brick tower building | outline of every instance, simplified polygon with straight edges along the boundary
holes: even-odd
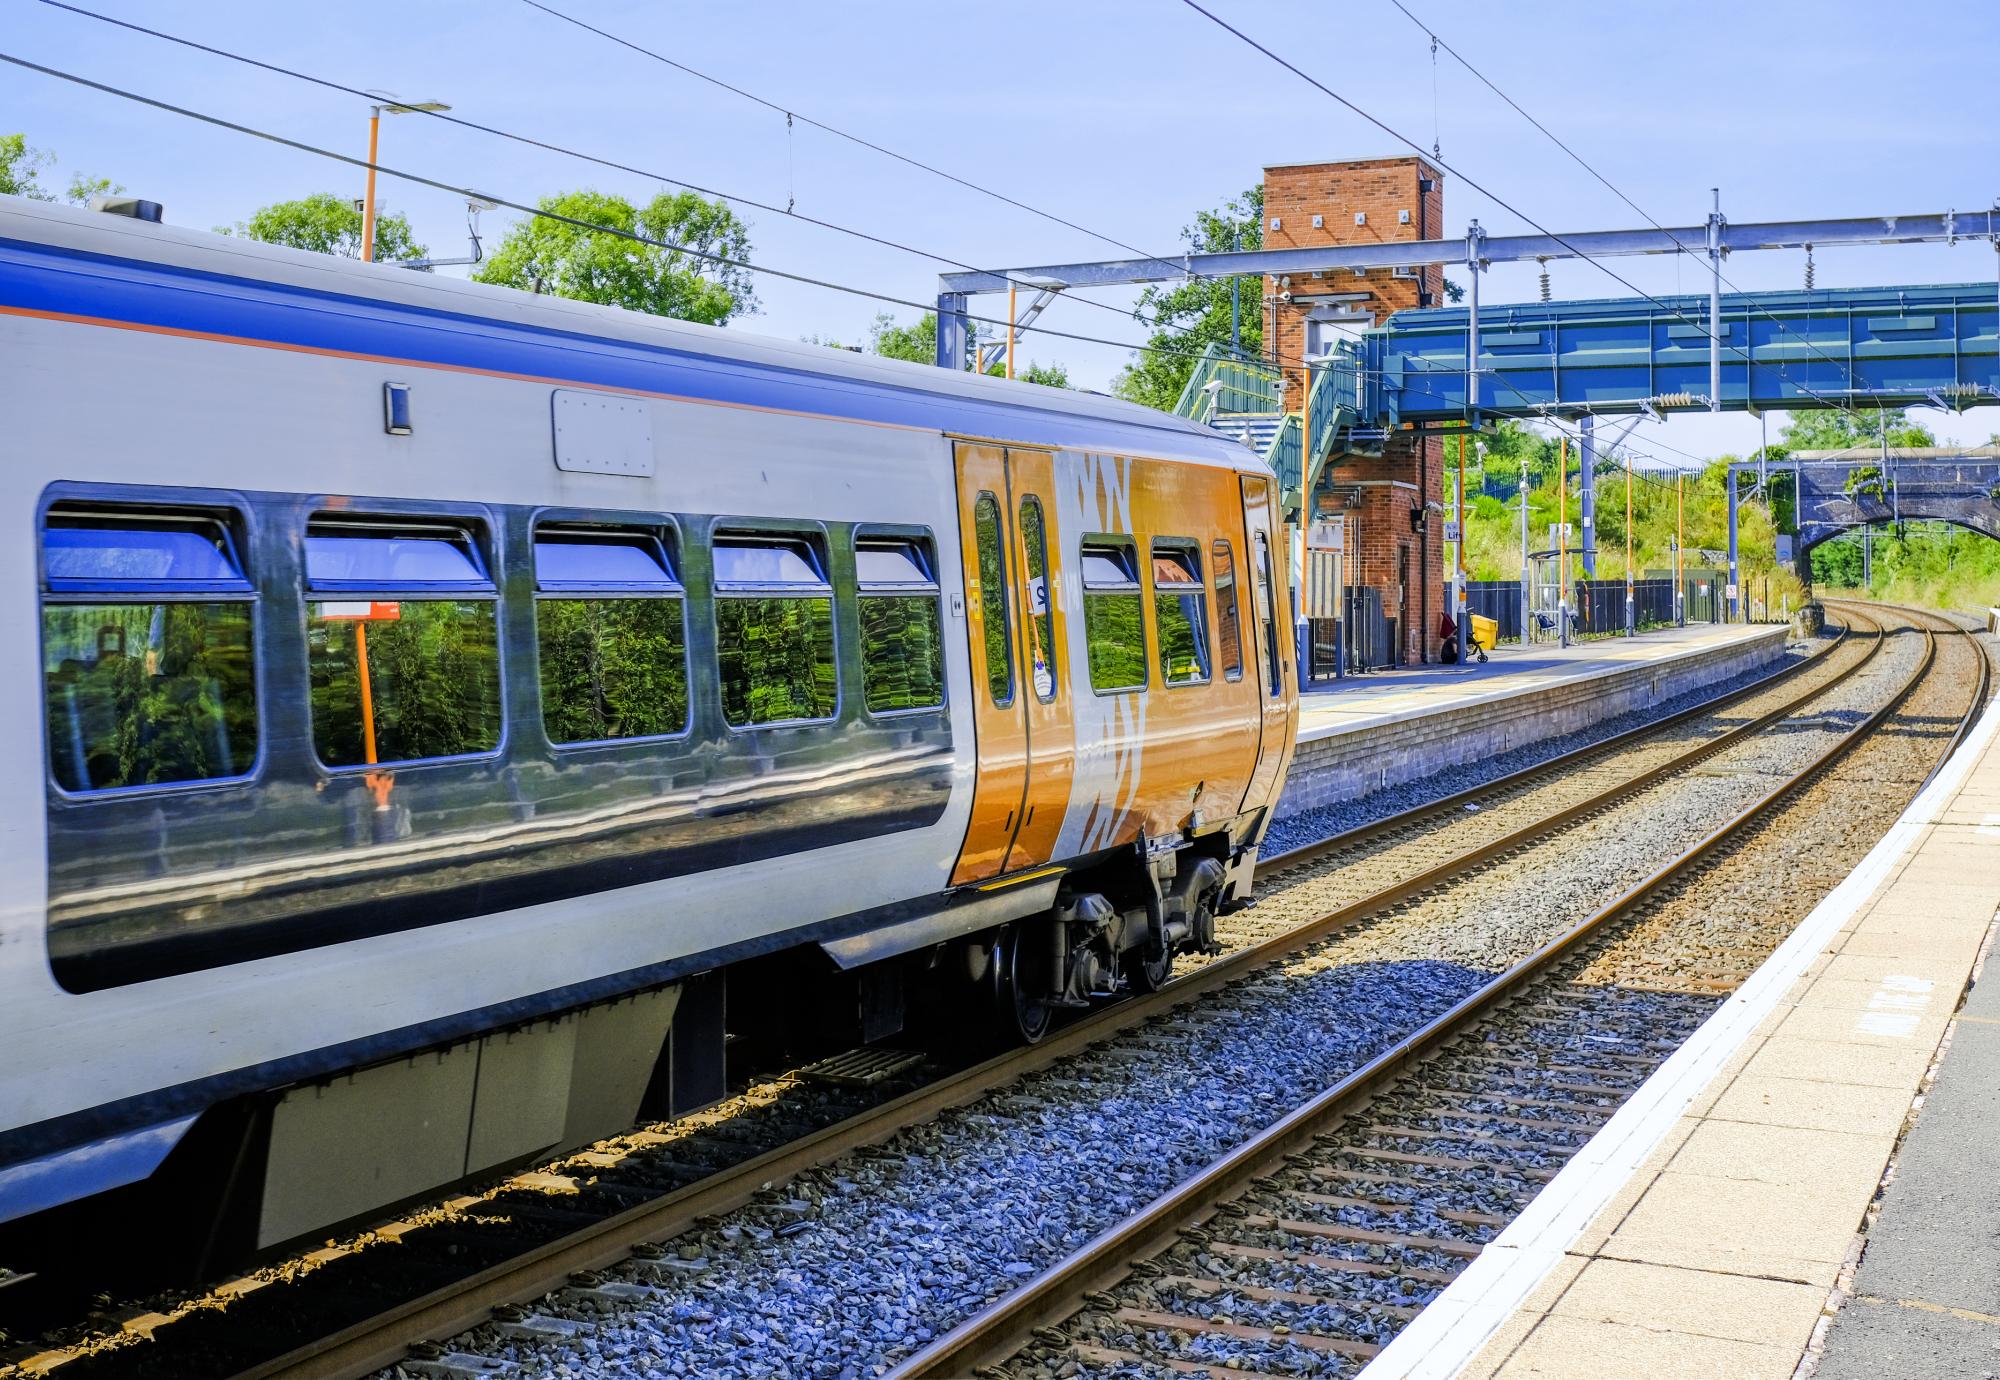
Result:
[[[1383,615],[1393,623],[1396,661],[1430,661],[1437,653],[1436,625],[1446,605],[1443,576],[1442,440],[1392,434],[1378,455],[1334,455],[1308,502],[1309,513],[1345,513],[1348,530],[1348,583],[1380,591]],[[1264,243],[1267,248],[1295,248],[1438,238],[1442,236],[1442,175],[1420,157],[1268,165],[1264,172]],[[1266,279],[1266,351],[1273,353],[1284,374],[1286,411],[1303,409],[1307,360],[1325,354],[1340,337],[1380,323],[1395,311],[1438,303],[1443,289],[1443,268],[1431,266],[1412,270],[1316,273]]]

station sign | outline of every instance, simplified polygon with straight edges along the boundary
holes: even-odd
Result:
[[[1461,539],[1459,522],[1448,518],[1444,523],[1443,540],[1448,543],[1458,543]]]
[[[1309,550],[1344,552],[1344,520],[1318,520],[1309,525],[1307,533],[1307,546]]]
[[[396,621],[400,619],[400,602],[331,601],[319,604],[317,612],[320,617],[330,620],[373,621]]]

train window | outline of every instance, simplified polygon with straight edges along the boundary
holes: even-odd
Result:
[[[1243,672],[1238,601],[1232,547],[1227,539],[1217,539],[1213,545],[1213,564],[1216,600],[1216,620],[1222,669],[1226,680],[1240,680]]]
[[[724,719],[733,727],[833,718],[839,704],[833,625],[833,595],[818,546],[806,537],[756,532],[717,532],[712,545],[716,589],[717,649]]]
[[[1000,526],[1001,516],[998,500],[992,492],[979,493],[974,510],[979,582],[978,595],[982,616],[985,668],[992,702],[999,707],[1009,707],[1014,700],[1011,605]]]
[[[50,771],[59,787],[72,793],[237,777],[252,769],[258,746],[252,630],[253,595],[226,524],[212,517],[55,509],[44,520],[42,548],[47,587],[42,609],[42,643]]]
[[[1084,588],[1084,616],[1092,689],[1104,693],[1143,689],[1149,681],[1142,613],[1143,595],[1136,568],[1135,550],[1129,536],[1088,537],[1082,543],[1079,562]]]
[[[1274,697],[1282,695],[1282,658],[1278,631],[1273,612],[1273,596],[1274,580],[1268,541],[1264,531],[1254,533],[1257,564],[1255,575],[1257,615],[1260,623],[1266,662],[1268,694]]]
[[[935,708],[943,704],[942,626],[938,587],[927,545],[908,538],[863,538],[857,540],[856,551],[864,699],[868,712],[884,713]]]
[[[670,735],[687,728],[689,708],[684,599],[666,543],[654,532],[543,526],[535,534],[537,644],[544,730],[552,743],[563,744]]]
[[[496,597],[470,530],[457,525],[329,520],[309,524],[306,541],[308,663],[314,743],[321,761],[332,768],[487,753],[498,747],[501,732]]]
[[[1029,495],[1022,500],[1020,511],[1021,539],[1025,557],[1029,619],[1031,678],[1038,699],[1045,703],[1054,702],[1059,682],[1053,624],[1052,593],[1049,588],[1046,536],[1043,511],[1039,498]]]
[[[1158,657],[1163,682],[1168,685],[1205,683],[1211,678],[1206,596],[1199,569],[1199,549],[1192,541],[1156,540],[1151,548],[1156,631],[1159,639]]]

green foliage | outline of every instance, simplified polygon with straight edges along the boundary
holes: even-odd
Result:
[[[44,201],[52,201],[54,197],[39,185],[38,174],[50,161],[49,155],[42,151],[29,148],[22,133],[0,135],[0,193]]]
[[[28,147],[23,133],[0,135],[0,193],[48,202],[57,201],[57,196],[41,185],[38,174],[56,162],[53,153]],[[125,189],[109,179],[74,172],[61,199],[80,206],[87,204],[93,195],[122,193]]]
[[[938,327],[936,312],[925,312],[914,324],[902,325],[889,313],[878,314],[871,325],[869,333],[871,350],[878,356],[929,365],[935,365]],[[1073,388],[1065,366],[1059,363],[1046,365],[1031,360],[1025,368],[1016,370],[1018,379],[1053,387]],[[968,327],[968,368],[980,352],[977,322]],[[992,376],[1005,376],[1005,363],[1001,359],[985,372]],[[829,341],[814,341],[818,343],[834,344]]]
[[[941,618],[937,596],[927,595],[868,595],[861,598],[859,608],[865,704],[869,711],[877,713],[934,707],[943,704],[943,663]]]
[[[309,680],[315,745],[322,761],[333,767],[366,762],[358,649],[365,642],[378,762],[417,760],[489,751],[498,745],[501,724],[495,606],[485,601],[405,600],[394,619],[361,620],[323,617],[324,604],[308,604]]]
[[[734,726],[832,717],[837,706],[838,692],[834,655],[832,599],[824,597],[729,597],[716,601],[721,696],[725,719]]]
[[[888,313],[879,314],[870,327],[870,342],[874,353],[882,357],[923,364],[935,364],[938,322],[935,312],[925,312],[914,325],[901,325]],[[969,346],[976,352],[976,338]]]
[[[326,191],[265,206],[231,231],[218,226],[219,232],[302,250],[355,259],[361,257],[364,216],[354,203]],[[416,241],[406,215],[384,211],[379,207],[375,226],[374,259],[383,263],[427,258],[427,248]]]
[[[1146,686],[1149,679],[1142,614],[1142,595],[1138,592],[1084,591],[1084,614],[1091,685],[1102,692]]]
[[[258,736],[251,651],[251,606],[245,603],[51,606],[43,611],[43,651],[48,701],[49,760],[56,779],[66,790],[87,790],[226,777],[248,771],[256,755]]]
[[[1200,594],[1178,595],[1155,590],[1155,623],[1160,642],[1158,658],[1163,682],[1167,684],[1203,682],[1209,679],[1208,652],[1204,613],[1204,596]]]
[[[990,697],[995,704],[1009,704],[1013,695],[1013,674],[1007,614],[1008,604],[1006,572],[1002,554],[999,508],[993,495],[981,494],[975,504],[975,528],[979,569],[979,597],[984,645],[984,657]]]
[[[723,201],[712,201],[692,192],[662,193],[642,207],[615,195],[582,189],[542,199],[539,208],[554,215],[643,236],[674,248],[641,242],[543,216],[527,217],[516,223],[474,277],[479,281],[714,325],[757,310],[748,269],[699,257],[693,251],[743,262],[751,252],[747,227]]]
[[[1211,278],[1149,287],[1140,295],[1139,311],[1155,325],[1147,344],[1113,382],[1113,392],[1129,400],[1166,411],[1174,408],[1201,352],[1210,343],[1228,344],[1231,338],[1231,282]],[[1195,223],[1184,228],[1181,236],[1191,252],[1202,253],[1263,248],[1263,187],[1259,184],[1215,210],[1198,213]],[[1243,351],[1253,358],[1262,352],[1262,280],[1251,279],[1241,283],[1240,343]]]
[[[677,733],[689,723],[683,604],[678,598],[633,598],[629,599],[542,599],[535,604],[544,728],[552,743],[583,742]]]

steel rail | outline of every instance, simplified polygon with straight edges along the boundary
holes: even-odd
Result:
[[[1423,819],[1457,810],[1468,804],[1527,783],[1538,776],[1567,769],[1595,755],[1606,754],[1622,746],[1725,709],[1785,679],[1796,676],[1817,665],[1849,636],[1850,628],[1844,624],[1832,642],[1819,653],[1776,670],[1726,694],[1571,749],[1443,797],[1427,801],[1400,812],[1259,860],[1256,871],[1258,880],[1359,845]]]
[[[1157,1255],[1173,1244],[1183,1229],[1208,1219],[1216,1205],[1265,1177],[1301,1144],[1338,1126],[1360,1104],[1501,1001],[1508,999],[1563,957],[1672,880],[1682,876],[1855,747],[1900,708],[1934,666],[1937,642],[1935,631],[1924,627],[1925,651],[1914,670],[1884,704],[1795,773],[1639,883],[1436,1018],[1092,1240],[1025,1285],[996,1301],[890,1371],[889,1380],[968,1375],[1010,1357],[1031,1339],[1036,1329],[1059,1323],[1083,1308],[1091,1295],[1118,1284],[1136,1261]]]
[[[575,1272],[602,1269],[625,1259],[637,1243],[670,1239],[703,1218],[744,1207],[763,1189],[894,1135],[1066,1059],[1165,1012],[1177,1009],[1461,873],[1568,826],[1768,726],[1836,687],[1871,662],[1884,645],[1880,636],[1854,664],[1773,709],[1629,779],[1292,929],[1193,970],[1155,993],[1112,1004],[1059,1029],[1038,1045],[1011,1050],[720,1173],[617,1214],[240,1372],[237,1380],[349,1380],[397,1363],[416,1342],[454,1335],[486,1321],[497,1308],[531,1301],[559,1287]],[[1683,720],[1685,712],[1651,727],[1652,732]],[[1339,838],[1348,839],[1379,826],[1370,824]]]

